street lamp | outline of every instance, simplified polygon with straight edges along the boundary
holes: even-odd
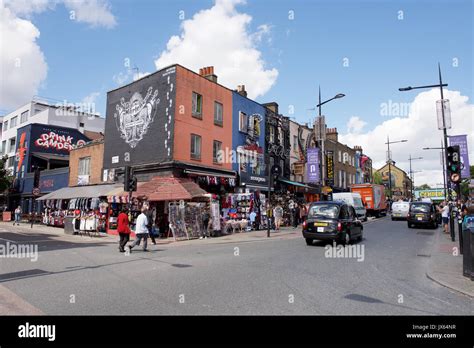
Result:
[[[387,138],[387,142],[384,144],[387,144],[388,150],[388,156],[389,174],[388,180],[389,184],[389,198],[392,199],[392,195],[391,176],[391,159],[390,148],[390,144],[407,142],[408,140],[403,139],[405,140],[394,141],[390,142],[389,137],[388,135]]]
[[[321,153],[321,188],[325,183],[324,172],[326,163],[325,162],[325,151],[324,147],[325,133],[324,135],[322,134],[326,132],[325,126],[325,122],[326,121],[322,122],[322,115],[321,106],[333,100],[338,99],[345,97],[345,94],[341,93],[336,94],[335,96],[323,102],[321,100],[321,90],[319,85],[319,100],[318,98],[319,103],[315,106],[318,108],[319,120],[318,124],[319,128],[319,137]]]
[[[399,88],[399,91],[410,91],[414,89],[418,89],[431,88],[439,87],[440,88],[441,100],[441,107],[443,127],[444,141],[444,157],[447,165],[447,147],[448,145],[447,140],[447,136],[446,123],[444,109],[444,98],[443,87],[447,87],[448,85],[449,84],[444,84],[442,83],[442,79],[440,65],[438,62],[438,68],[439,82],[438,84],[414,87],[410,86],[402,88]],[[450,201],[451,197],[450,192],[448,190],[446,198]]]
[[[443,174],[444,189],[445,199],[449,198],[448,197],[448,188],[447,184],[448,180],[447,175],[445,164],[445,155],[444,151],[445,149],[442,142],[441,143],[441,147],[426,147],[422,149],[425,150],[442,150],[441,154]]]
[[[422,157],[412,158],[410,153],[409,158],[410,167],[409,172],[411,181],[410,194],[412,199],[413,197],[413,192],[414,182],[414,178],[413,173],[415,173],[416,172],[412,171],[412,161],[415,160],[420,160],[424,158]]]

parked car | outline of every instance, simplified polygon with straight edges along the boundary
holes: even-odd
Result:
[[[409,202],[401,201],[397,201],[399,202],[394,202],[392,205],[392,213],[391,217],[392,221],[395,220],[399,219],[406,220],[409,212],[410,207],[410,203]]]
[[[432,228],[437,228],[438,226],[437,215],[435,207],[432,203],[424,202],[411,202],[410,205],[409,212],[407,216],[407,223],[409,228],[412,228],[414,226],[428,226]]]
[[[334,193],[333,195],[333,199],[334,201],[341,200],[350,205],[353,206],[356,212],[358,218],[363,221],[367,221],[367,211],[362,201],[362,199],[360,193],[354,192],[342,192],[340,193]]]
[[[354,240],[362,240],[363,234],[363,227],[362,223],[357,217],[354,207],[342,201],[326,201],[322,202],[315,202],[310,205],[308,213],[307,219],[303,224],[303,228],[302,233],[307,245],[312,245],[314,240],[332,240],[344,244],[349,244]]]

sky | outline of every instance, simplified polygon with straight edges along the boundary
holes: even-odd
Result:
[[[345,97],[330,102],[322,107],[328,127],[337,127],[341,141],[351,146],[360,145],[378,168],[385,162],[387,135],[392,140],[408,139],[406,143],[392,145],[392,159],[403,169],[408,171],[408,157],[423,157],[422,161],[413,162],[416,184],[427,183],[433,186],[443,181],[438,151],[423,151],[422,147],[438,147],[443,133],[437,129],[435,102],[440,99],[439,90],[419,90],[399,92],[398,87],[430,85],[438,82],[438,62],[446,84],[445,97],[450,100],[453,127],[447,132],[452,135],[468,134],[471,162],[473,162],[474,109],[473,102],[473,4],[472,0],[387,1],[231,0],[204,1],[192,0],[0,0],[0,48],[1,52],[0,115],[13,110],[36,95],[60,102],[81,103],[105,116],[106,92],[167,65],[179,63],[196,71],[205,66],[214,66],[219,82],[234,90],[239,83],[245,85],[250,97],[259,102],[277,101],[282,113],[301,123],[313,123],[320,85],[323,101],[343,92]]]

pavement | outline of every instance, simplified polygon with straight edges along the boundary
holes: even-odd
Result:
[[[31,243],[38,246],[38,260],[5,258],[1,260],[0,279],[0,313],[10,315],[43,313],[47,315],[473,315],[473,299],[427,279],[426,274],[435,240],[436,232],[428,229],[408,229],[405,222],[394,222],[384,217],[364,224],[364,239],[353,246],[361,252],[362,258],[327,256],[327,243],[317,242],[310,246],[306,245],[299,229],[285,229],[266,239],[266,231],[259,231],[203,240],[176,242],[162,241],[157,245],[151,245],[146,253],[137,248],[129,256],[118,252],[116,235],[95,238],[65,235],[62,230],[40,226],[31,229],[27,226],[14,227],[8,223],[0,224],[0,243],[8,241],[19,244]]]
[[[437,230],[436,236],[431,254],[429,266],[425,275],[430,279],[448,288],[452,289],[468,296],[474,299],[474,281],[472,281],[468,278],[463,276],[463,255],[460,254],[458,229],[455,223],[456,237],[456,241],[452,242],[449,234],[444,234],[441,228]]]

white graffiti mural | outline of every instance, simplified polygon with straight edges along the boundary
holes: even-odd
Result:
[[[121,98],[119,105],[116,105],[116,113],[113,114],[116,121],[117,128],[120,133],[120,135],[131,148],[135,148],[139,142],[143,139],[143,136],[147,133],[148,129],[153,122],[156,112],[156,106],[160,103],[160,99],[158,99],[158,90],[153,91],[153,87],[149,87],[144,99],[140,93],[136,92],[133,94],[129,101],[126,102],[124,98]]]

